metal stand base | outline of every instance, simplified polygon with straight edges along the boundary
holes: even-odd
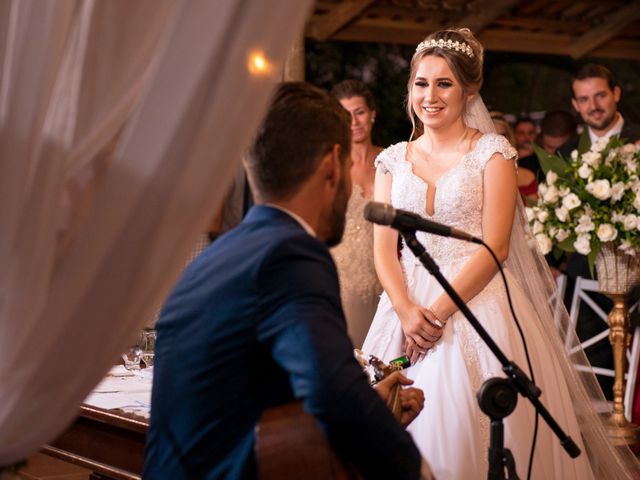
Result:
[[[607,434],[612,444],[616,446],[631,446],[640,444],[640,426],[636,425],[625,420],[624,425],[618,425],[612,424],[607,427]]]

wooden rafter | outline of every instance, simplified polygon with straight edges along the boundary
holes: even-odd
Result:
[[[469,28],[475,33],[479,32],[489,25],[495,20],[511,10],[511,9],[523,0],[480,0],[473,3],[473,10],[466,16],[456,22],[459,26]]]
[[[569,22],[565,20],[542,18],[536,18],[517,16],[504,16],[506,17],[496,19],[494,25],[502,27],[523,29],[533,31],[544,31],[554,33],[567,33],[575,35],[579,35],[588,30],[588,26],[584,25],[579,22]]]
[[[612,38],[628,25],[640,19],[640,2],[634,1],[618,10],[606,18],[604,22],[589,31],[571,43],[568,47],[568,53],[574,58],[580,58]]]
[[[470,8],[464,8],[463,0],[450,1],[436,0],[375,0],[363,2],[356,0],[316,0],[315,12],[307,25],[306,36],[317,39],[345,41],[390,43],[416,45],[430,32],[452,26],[467,26],[477,33],[486,50],[569,56],[577,57],[587,55],[595,57],[640,60],[640,0],[602,2],[602,0],[560,0],[553,2],[546,0],[482,0],[468,1]]]
[[[374,0],[350,0],[338,4],[325,15],[310,25],[308,31],[309,36],[321,41],[326,40],[352,21],[357,17],[368,7],[372,4]]]

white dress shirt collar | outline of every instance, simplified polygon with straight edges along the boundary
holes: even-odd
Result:
[[[308,234],[316,238],[316,234],[314,230],[303,218],[291,211],[279,205],[274,204],[270,203],[265,204],[265,205],[279,210],[285,213],[290,216],[299,223]]]

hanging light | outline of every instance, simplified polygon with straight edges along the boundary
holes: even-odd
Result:
[[[254,51],[249,54],[248,59],[248,69],[251,74],[256,75],[268,75],[272,70],[272,64],[264,54],[263,52],[259,51]]]

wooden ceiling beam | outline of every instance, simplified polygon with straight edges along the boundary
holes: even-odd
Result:
[[[501,18],[495,20],[494,24],[505,27],[514,27],[529,30],[544,31],[546,32],[571,34],[576,35],[584,33],[588,28],[578,22],[569,22],[565,20],[547,19],[531,17],[510,16]]]
[[[350,0],[338,4],[326,14],[322,16],[311,24],[307,30],[309,35],[317,40],[324,41],[339,31],[355,19],[368,7],[372,4],[374,0]]]
[[[622,40],[612,40],[592,51],[589,55],[590,57],[613,58],[632,60],[636,61],[640,61],[640,42],[636,41],[620,39]]]
[[[568,53],[574,58],[580,58],[587,54],[606,42],[619,33],[619,31],[640,18],[640,1],[634,0],[627,5],[619,9],[605,19],[603,23],[592,29],[571,43],[568,47]]]
[[[401,44],[416,45],[423,40],[426,35],[427,30],[423,29],[391,28],[380,29],[375,27],[371,27],[358,25],[353,25],[335,34],[332,39],[344,41],[383,43],[394,43]]]
[[[497,19],[507,13],[523,0],[480,0],[471,4],[473,8],[465,17],[455,22],[461,27],[466,27],[476,34],[483,30]]]
[[[383,18],[364,18],[353,23],[351,27],[375,28],[381,30],[389,29],[394,30],[405,29],[420,32],[425,36],[430,32],[442,28],[439,19],[432,18],[427,21],[418,22],[411,20],[394,20]]]
[[[566,46],[571,41],[571,36],[564,34],[557,34],[538,32],[520,32],[505,30],[492,30],[486,30],[479,35],[479,40],[486,50],[508,52],[512,52],[536,54],[567,55]]]
[[[532,54],[559,55],[568,56],[568,47],[572,37],[566,34],[558,35],[543,33],[520,32],[495,30],[491,29],[483,32],[480,36],[480,40],[488,51],[495,51]],[[335,35],[333,39],[341,41],[406,44],[414,46],[424,39],[427,33],[436,29],[429,30],[424,27],[420,29],[394,28],[381,29],[373,27],[353,25]],[[626,59],[640,61],[640,42],[629,40],[613,40],[593,51],[590,55],[596,57]]]

